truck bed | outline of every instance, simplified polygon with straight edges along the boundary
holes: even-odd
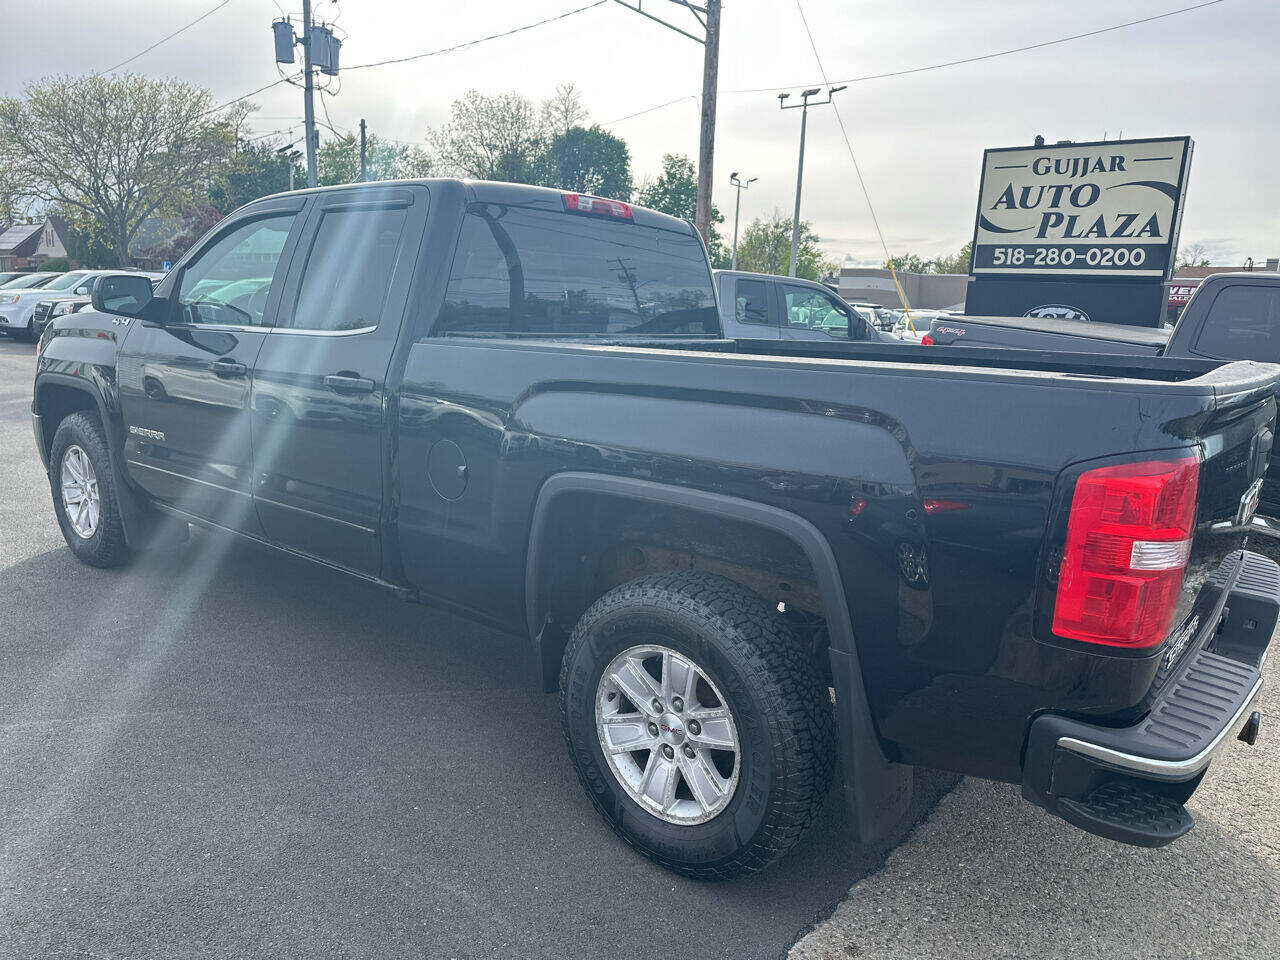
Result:
[[[983,372],[982,376],[1028,371],[1101,379],[1185,383],[1205,377],[1226,366],[1222,361],[1194,358],[1170,358],[1152,354],[1074,352],[1057,349],[1026,349],[989,346],[925,346],[903,342],[864,343],[833,341],[752,340],[706,340],[637,342],[633,339],[614,345],[669,350],[728,353],[748,356],[858,362],[862,364],[891,365],[895,372],[913,376],[929,369],[929,376],[937,376],[936,367]],[[1232,378],[1242,372],[1232,371]]]

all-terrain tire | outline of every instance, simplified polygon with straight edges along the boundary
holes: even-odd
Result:
[[[794,637],[779,614],[758,595],[726,577],[688,570],[647,575],[620,585],[597,600],[581,617],[566,648],[560,677],[562,722],[567,744],[581,782],[597,810],[624,840],[667,869],[698,879],[726,879],[761,869],[793,847],[817,814],[830,782],[835,757],[833,708],[808,651]],[[666,822],[636,801],[605,758],[595,720],[602,674],[621,652],[644,644],[659,644],[691,660],[721,693],[732,714],[741,744],[737,786],[728,805],[708,821],[692,824]]]
[[[52,496],[58,521],[67,544],[81,561],[97,567],[115,567],[126,561],[131,554],[125,539],[117,497],[115,475],[112,470],[106,438],[99,418],[93,413],[80,411],[68,415],[58,426],[51,445],[49,477]],[[78,447],[88,456],[96,478],[100,509],[98,522],[91,536],[84,537],[77,533],[68,514],[61,488],[61,474],[64,458],[71,447]]]

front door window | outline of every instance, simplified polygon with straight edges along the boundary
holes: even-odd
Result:
[[[195,261],[184,268],[176,298],[174,321],[180,323],[246,327],[262,325],[272,280],[295,215],[288,213],[254,219],[233,228],[204,250]]]

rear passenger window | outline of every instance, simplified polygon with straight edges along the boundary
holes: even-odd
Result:
[[[735,317],[738,323],[767,325],[769,321],[769,314],[767,302],[767,288],[765,282],[758,280],[740,280],[735,281]]]
[[[1221,291],[1211,304],[1207,318],[1196,344],[1196,352],[1213,358],[1226,360],[1249,359],[1270,362],[1280,362],[1280,291],[1272,287],[1249,285],[1231,285]]]
[[[306,259],[300,290],[289,328],[326,331],[346,331],[370,328],[377,325],[383,308],[407,212],[403,207],[379,209],[338,209],[324,212]]]
[[[564,212],[502,204],[472,204],[464,220],[437,329],[437,334],[531,336],[566,335],[603,337],[719,335],[719,322],[709,270],[701,242],[696,236],[667,229]]]

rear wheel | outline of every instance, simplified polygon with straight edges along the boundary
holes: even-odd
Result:
[[[67,416],[58,426],[50,451],[50,481],[56,514],[66,542],[79,559],[94,566],[109,567],[122,563],[129,555],[122,526],[106,439],[98,418],[89,412],[81,411]]]
[[[581,782],[598,810],[621,837],[666,868],[702,879],[728,878],[759,869],[792,847],[816,814],[829,783],[834,756],[831,704],[806,652],[763,598],[725,578],[691,570],[642,577],[611,590],[582,616],[566,651],[562,669],[562,717],[566,739]]]

